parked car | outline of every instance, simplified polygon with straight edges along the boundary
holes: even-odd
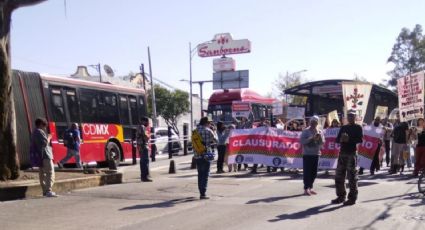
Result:
[[[168,128],[166,127],[156,127],[155,130],[156,143],[158,154],[167,153],[168,153]],[[179,137],[172,128],[171,130],[171,134],[172,148],[173,153],[178,153],[181,149],[182,151],[182,144]]]

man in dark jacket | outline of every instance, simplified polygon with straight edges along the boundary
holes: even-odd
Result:
[[[341,127],[337,136],[336,141],[338,143],[340,143],[340,152],[337,165],[335,179],[336,192],[337,198],[331,201],[332,204],[337,204],[342,203],[345,205],[354,205],[357,199],[358,191],[358,181],[356,169],[357,165],[357,144],[362,143],[363,137],[363,131],[361,126],[355,123],[356,113],[351,110],[348,114],[347,118],[348,124]],[[349,192],[347,201],[345,201],[346,197],[345,180],[346,176],[348,178],[350,191]]]

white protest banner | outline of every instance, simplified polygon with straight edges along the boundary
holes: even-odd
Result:
[[[228,157],[228,164],[238,163],[255,164],[263,164],[274,167],[299,168],[303,168],[302,150],[302,146],[299,140],[301,132],[289,131],[266,127],[261,127],[253,129],[237,129],[233,130],[229,138]],[[325,142],[321,149],[321,154],[318,167],[322,169],[331,169],[336,168],[339,154],[340,145],[336,143],[336,138],[340,128],[330,128],[324,130]],[[358,145],[359,159],[359,165],[365,168],[369,168],[378,145],[381,134],[374,129],[365,127],[364,134],[363,143]]]
[[[362,82],[342,82],[343,96],[345,109],[344,113],[346,118],[347,111],[351,110],[355,110],[357,115],[356,118],[356,123],[361,124],[363,123],[364,117],[366,114],[367,107],[369,99],[372,86],[371,84]]]
[[[388,116],[388,107],[386,106],[377,106],[375,111],[375,115],[374,119],[375,118],[379,116],[381,119],[389,117]]]
[[[412,120],[419,118],[423,118],[424,108],[424,100],[423,102],[424,96],[424,71],[412,74],[408,75],[397,80],[398,98],[399,103],[400,119],[402,122]]]
[[[378,128],[371,126],[365,126],[367,127],[363,127],[363,140],[362,144],[357,146],[358,148],[358,166],[360,167],[369,169],[373,160],[374,156],[376,153],[380,140],[382,140],[384,133],[385,133],[383,128],[378,127]]]
[[[232,117],[236,118],[237,117],[244,117],[249,118],[249,117],[251,110],[250,103],[248,102],[237,101],[233,101],[232,104]]]

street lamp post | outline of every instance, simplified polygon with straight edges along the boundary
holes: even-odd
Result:
[[[191,132],[193,129],[193,113],[192,90],[192,65],[193,51],[191,47],[191,43],[189,41],[189,51],[190,69],[190,77],[189,81],[190,89],[190,124]]]

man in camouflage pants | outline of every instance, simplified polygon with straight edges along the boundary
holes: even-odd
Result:
[[[358,191],[358,186],[357,184],[358,180],[356,168],[357,164],[357,144],[362,143],[363,136],[362,127],[355,123],[356,114],[355,111],[349,111],[347,118],[348,124],[341,127],[337,136],[336,141],[341,146],[337,166],[335,178],[336,194],[337,198],[331,201],[332,204],[338,204],[343,203],[343,205],[354,205],[357,199]],[[347,202],[346,200],[345,178],[348,177],[350,191],[349,192]]]

